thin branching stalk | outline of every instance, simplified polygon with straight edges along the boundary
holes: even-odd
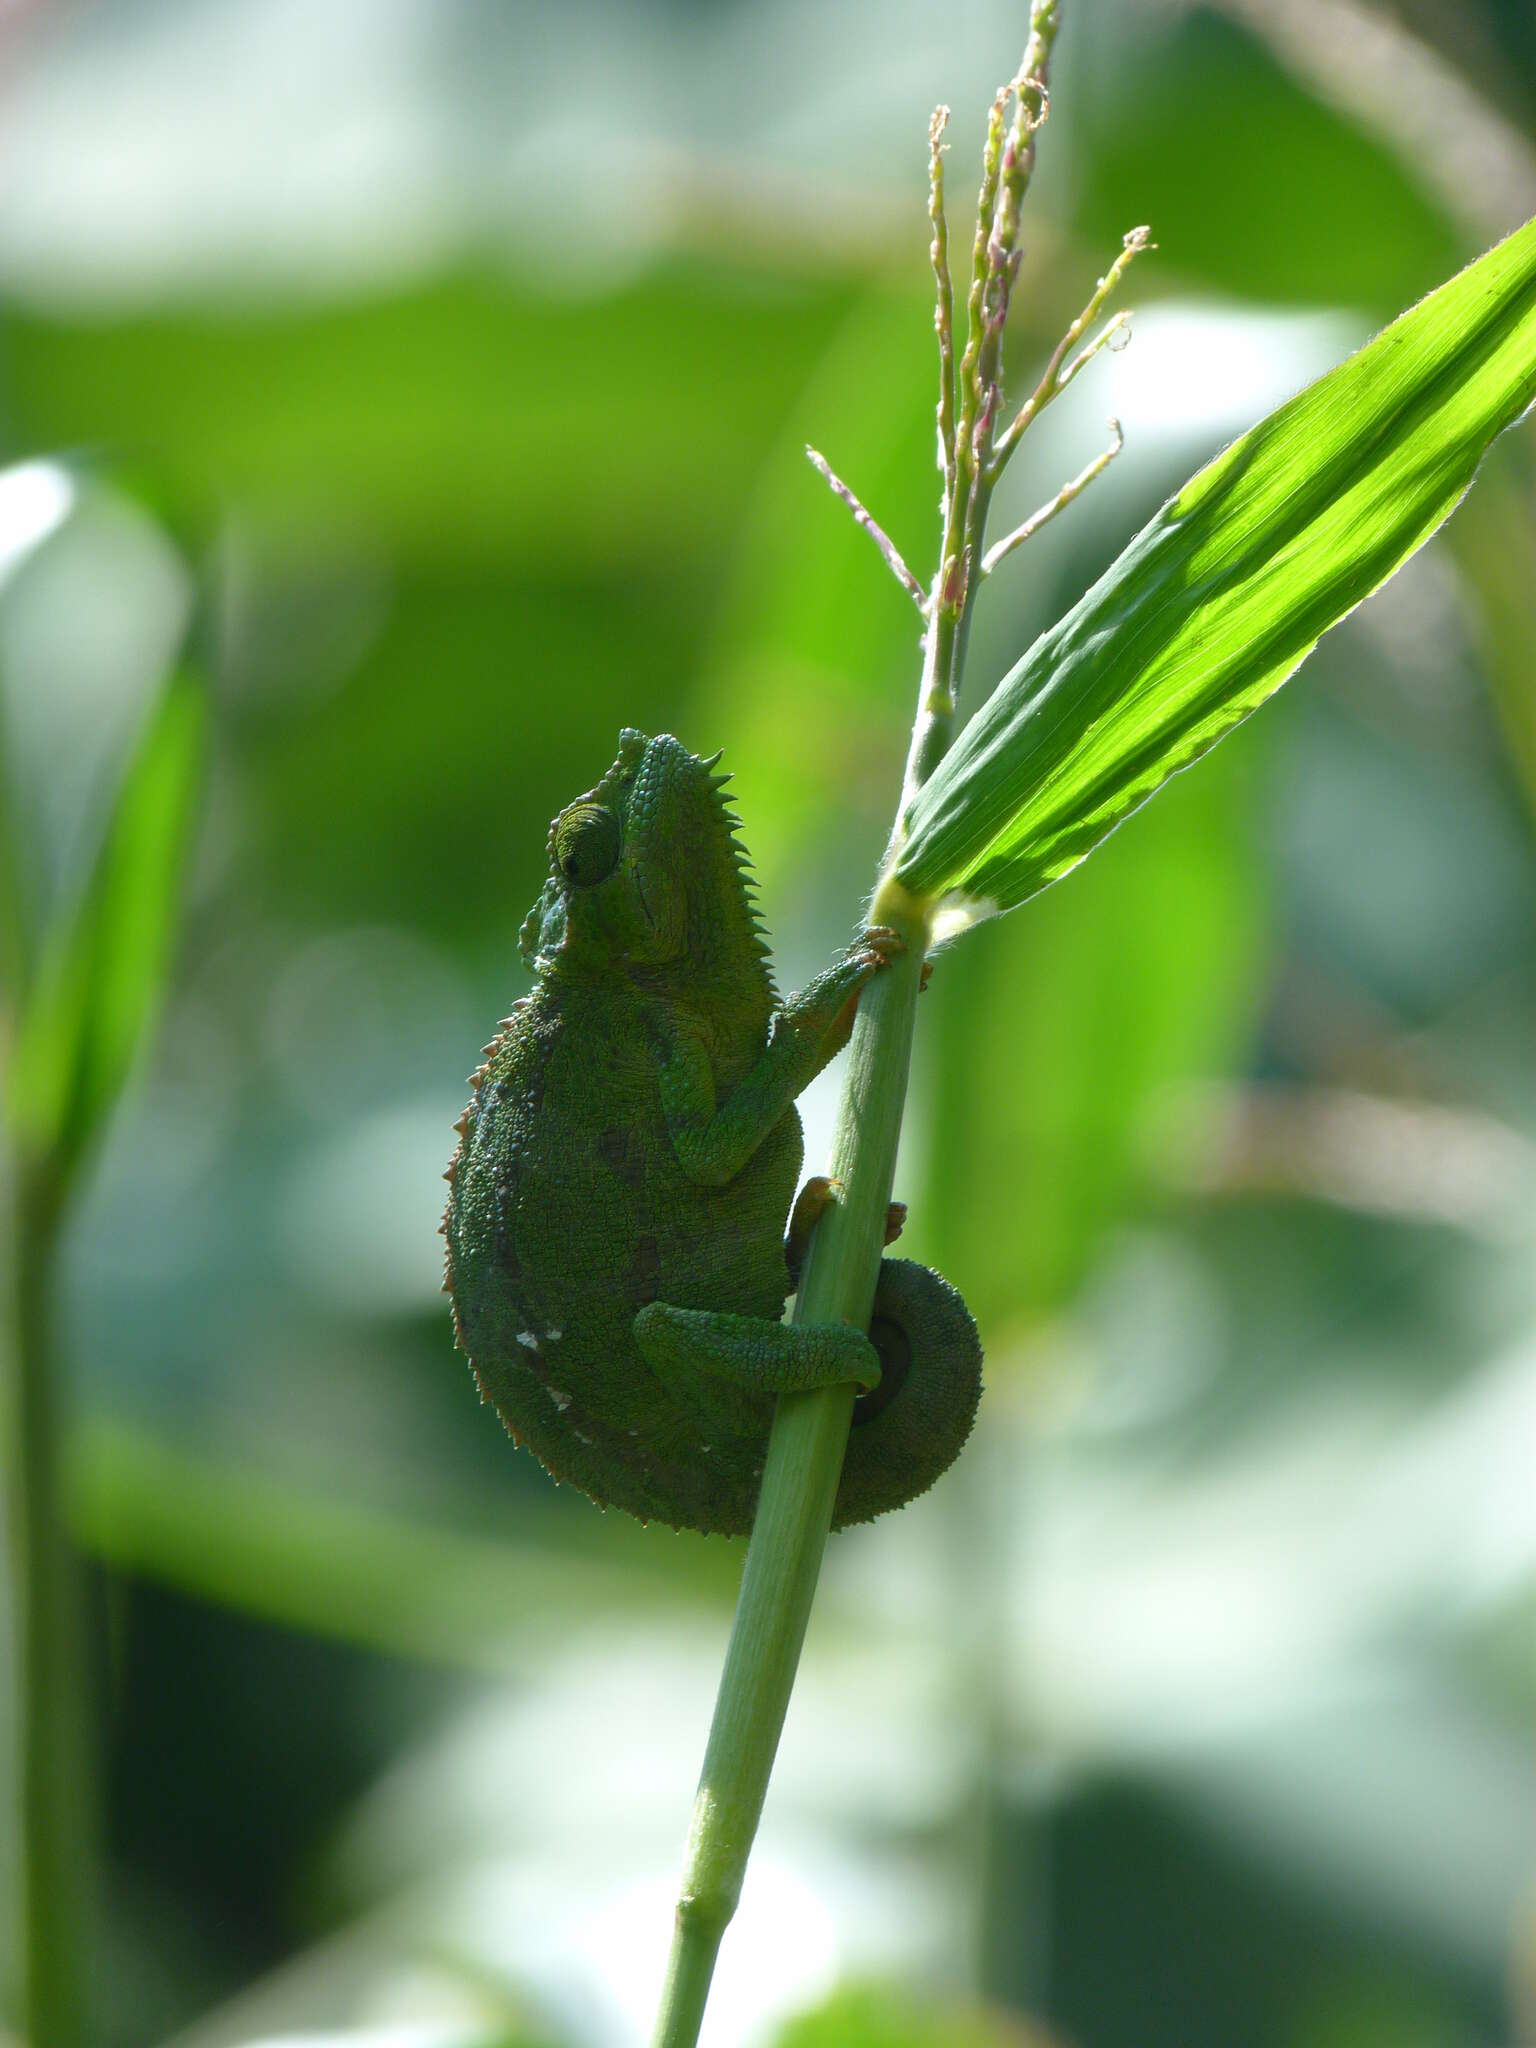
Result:
[[[929,133],[930,157],[930,194],[929,213],[933,231],[929,254],[936,287],[935,324],[939,353],[939,397],[937,407],[939,461],[944,479],[943,512],[945,519],[956,488],[955,384],[953,350],[953,290],[948,261],[948,239],[943,190],[943,136],[951,112],[947,105],[938,106],[931,119]]]
[[[986,550],[981,557],[978,574],[984,578],[1005,558],[1029,540],[1071,503],[1107,468],[1123,447],[1123,434],[1118,420],[1111,417],[1108,423],[1111,431],[1111,443],[1049,500],[1018,526]]]
[[[814,447],[807,445],[806,452],[808,458],[834,494],[847,508],[860,528],[870,536],[891,572],[926,618],[926,594],[923,586],[907,565],[895,544],[864,506],[852,489],[834,472],[824,457]]]
[[[1051,401],[1059,395],[1102,347],[1114,348],[1128,338],[1130,311],[1118,312],[1088,344],[1068,361],[1068,355],[1096,319],[1137,254],[1150,247],[1150,230],[1143,224],[1126,233],[1121,252],[1096,286],[1095,292],[1057,344],[1033,393],[996,443],[991,466],[993,482],[1025,432]]]

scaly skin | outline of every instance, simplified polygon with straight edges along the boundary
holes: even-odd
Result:
[[[780,1320],[792,1278],[782,1234],[802,1162],[802,1132],[793,1100],[848,1040],[859,991],[901,946],[893,932],[872,929],[800,994],[780,1004],[773,988],[744,853],[716,774],[671,737],[624,732],[614,768],[550,827],[551,875],[522,932],[536,983],[487,1048],[449,1172],[446,1279],[459,1343],[513,1438],[597,1501],[681,1527],[742,1534],[753,1520],[774,1399],[781,1390],[854,1380],[862,1386],[833,1525],[865,1520],[922,1492],[955,1457],[969,1430],[980,1391],[980,1347],[964,1302],[938,1275],[904,1261],[884,1261],[870,1340],[850,1327],[795,1327]],[[813,1183],[798,1210],[792,1255],[797,1262],[826,1185]]]

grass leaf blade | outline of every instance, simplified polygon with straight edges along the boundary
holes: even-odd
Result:
[[[1274,693],[1327,631],[1399,568],[1456,507],[1490,442],[1536,400],[1536,220],[1529,222],[1398,319],[1358,353],[1296,396],[1226,449],[1161,510],[1069,614],[1042,635],[975,717],[913,803],[890,872],[916,897],[948,900],[938,919],[941,933],[1015,906],[1069,871],[1119,822]]]

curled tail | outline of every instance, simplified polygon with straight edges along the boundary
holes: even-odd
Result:
[[[929,1488],[957,1457],[972,1428],[981,1390],[982,1351],[975,1323],[960,1293],[934,1270],[908,1260],[884,1259],[881,1266],[869,1336],[882,1360],[881,1385],[858,1398],[832,1521],[833,1529],[864,1521],[904,1505]]]

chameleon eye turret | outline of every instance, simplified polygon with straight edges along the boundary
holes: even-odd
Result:
[[[449,1169],[446,1278],[458,1341],[513,1439],[598,1502],[682,1527],[741,1534],[752,1525],[775,1397],[783,1390],[852,1381],[862,1389],[834,1516],[836,1527],[900,1506],[926,1488],[959,1453],[980,1394],[980,1341],[961,1297],[933,1272],[905,1261],[884,1260],[870,1338],[849,1326],[791,1326],[780,1319],[792,1281],[783,1235],[803,1157],[796,1097],[847,1041],[859,992],[901,948],[895,933],[873,928],[800,994],[781,1001],[774,991],[748,860],[718,772],[671,737],[625,732],[609,774],[557,817],[550,833],[551,877],[522,934],[536,982],[486,1049]]]
[[[554,860],[565,879],[575,887],[591,888],[605,880],[617,865],[622,847],[620,820],[608,809],[584,800],[570,807],[557,818],[552,835]]]

